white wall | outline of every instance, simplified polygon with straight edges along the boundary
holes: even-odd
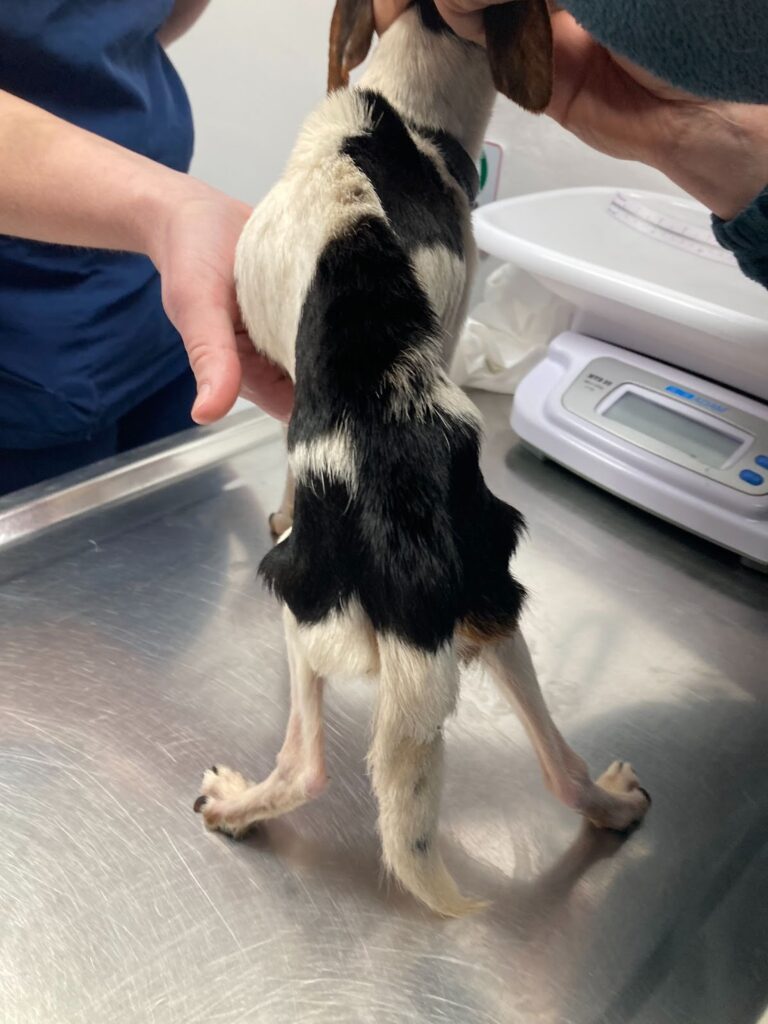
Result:
[[[171,55],[187,85],[195,113],[197,141],[193,173],[240,198],[256,203],[279,175],[304,115],[324,96],[327,36],[333,2],[328,0],[214,0],[193,30],[172,48]],[[487,137],[504,145],[500,196],[574,185],[602,184],[643,187],[672,192],[677,191],[661,174],[636,164],[617,161],[594,152],[548,119],[527,114],[500,98]]]
[[[303,118],[325,94],[327,37],[334,0],[213,0],[193,30],[171,47],[170,54],[188,89],[195,117],[196,145],[192,173],[245,201],[256,203],[279,176]]]
[[[646,166],[632,162],[615,160],[592,149],[547,117],[529,114],[504,98],[499,96],[487,134],[487,139],[501,144],[504,149],[500,185],[500,198],[529,192],[574,186],[601,185],[645,188],[671,193],[679,193],[679,189],[660,173]]]

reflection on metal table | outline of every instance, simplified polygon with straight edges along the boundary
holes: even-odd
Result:
[[[768,1005],[768,589],[765,578],[740,567],[734,558],[644,514],[521,449],[507,428],[508,398],[478,396],[489,426],[484,462],[491,489],[526,513],[530,529],[515,569],[531,593],[524,624],[550,706],[568,739],[596,771],[618,756],[631,760],[655,799],[647,820],[628,840],[592,831],[548,796],[521,725],[481,675],[467,674],[459,713],[448,730],[442,840],[447,859],[466,890],[493,900],[488,912],[460,921],[441,921],[380,880],[374,806],[364,768],[373,685],[364,682],[331,686],[328,693],[330,789],[320,800],[236,843],[204,831],[192,808],[203,768],[219,759],[261,778],[270,769],[284,730],[288,696],[280,613],[255,576],[270,541],[266,516],[280,498],[284,457],[279,431],[255,413],[108,466],[95,482],[86,474],[0,502],[0,1018],[7,1024],[295,1024],[306,1021],[360,1024],[757,1024]]]

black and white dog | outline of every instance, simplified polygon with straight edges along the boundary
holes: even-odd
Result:
[[[273,525],[284,535],[262,562],[261,573],[283,604],[292,698],[287,734],[273,774],[257,785],[222,765],[205,772],[197,806],[208,826],[237,836],[259,821],[283,814],[321,793],[326,782],[321,705],[323,677],[376,676],[379,682],[370,764],[386,866],[407,889],[441,915],[458,915],[480,905],[462,897],[443,863],[437,841],[444,722],[457,705],[460,662],[479,657],[520,712],[552,792],[599,826],[624,830],[643,816],[650,802],[629,765],[618,762],[594,783],[584,762],[568,748],[548,714],[518,625],[525,592],[508,570],[523,527],[522,515],[489,493],[478,466],[481,424],[472,402],[446,377],[445,366],[463,321],[475,257],[469,216],[477,186],[475,166],[497,85],[525,106],[539,110],[548,101],[552,45],[545,0],[516,0],[487,15],[488,52],[451,34],[430,0],[416,0],[382,37],[357,87],[334,90],[306,122],[282,178],[254,212],[239,242],[236,272],[241,309],[250,335],[265,354],[290,373],[295,382],[295,407],[287,438],[292,479]],[[334,13],[330,84],[341,85],[367,52],[373,29],[370,0],[340,0]]]

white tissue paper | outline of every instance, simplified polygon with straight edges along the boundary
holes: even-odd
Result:
[[[550,292],[527,273],[509,264],[504,264],[490,274],[485,284],[483,300],[470,311],[454,355],[450,371],[451,379],[459,385],[495,392],[512,394],[520,380],[543,355],[547,344],[558,334],[568,328],[573,316],[573,307]]]

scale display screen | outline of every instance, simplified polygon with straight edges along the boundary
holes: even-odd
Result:
[[[741,446],[742,440],[659,403],[628,391],[602,412],[606,418],[627,426],[655,440],[669,445],[713,468],[721,468]]]

